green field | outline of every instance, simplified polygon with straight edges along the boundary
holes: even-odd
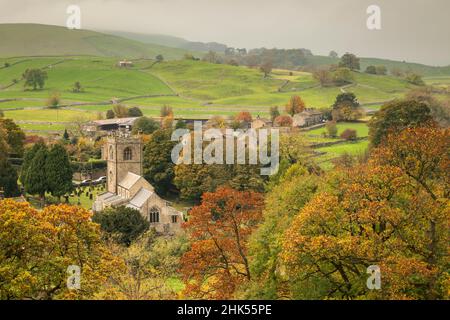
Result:
[[[112,100],[124,100],[123,104],[130,106],[138,106],[146,116],[158,116],[162,105],[170,105],[173,109],[176,117],[192,118],[218,115],[229,116],[243,110],[251,112],[253,116],[268,116],[270,106],[279,106],[280,111],[284,113],[284,107],[292,95],[300,95],[308,107],[327,108],[333,103],[337,95],[343,92],[353,92],[361,103],[369,109],[376,110],[385,102],[402,96],[414,86],[399,78],[354,72],[354,84],[344,87],[321,87],[311,73],[297,71],[274,69],[269,77],[264,78],[259,69],[189,60],[172,60],[159,63],[147,58],[140,58],[133,60],[133,66],[129,68],[117,68],[119,58],[104,56],[85,55],[0,58],[0,108],[6,116],[21,122],[21,126],[27,130],[50,131],[61,130],[74,120],[98,118],[98,112],[103,114],[112,107]],[[43,90],[25,90],[21,76],[27,68],[42,68],[49,75]],[[62,108],[55,110],[46,109],[47,101],[54,93],[60,95]],[[450,80],[450,76],[432,75],[424,80],[431,84],[446,85]],[[73,92],[73,85],[77,80],[81,83],[83,90],[78,93]],[[76,41],[84,41],[91,36],[80,31]],[[60,30],[48,29],[55,33],[56,41],[64,32]],[[316,58],[315,63],[326,63],[325,59]],[[45,27],[38,26],[36,34],[44,31]],[[52,122],[47,127],[42,122]],[[364,136],[363,132],[358,132],[358,136]],[[5,30],[5,25],[1,25],[0,29]]]
[[[359,137],[367,137],[368,135],[368,127],[366,123],[359,123],[345,122],[341,122],[336,124],[338,131],[338,137],[344,130],[349,129],[356,130],[358,138]],[[310,136],[320,135],[321,136],[325,133],[327,132],[325,127],[320,128],[316,129],[306,131],[305,135]]]

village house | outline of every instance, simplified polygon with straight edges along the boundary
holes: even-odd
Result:
[[[92,208],[94,212],[98,212],[110,207],[125,206],[139,211],[143,217],[147,219],[152,227],[159,233],[164,234],[175,234],[181,231],[181,225],[183,221],[183,214],[170,206],[168,202],[158,196],[155,191],[153,186],[142,176],[142,152],[143,146],[140,136],[131,136],[130,132],[126,130],[112,133],[107,137],[103,150],[107,163],[107,191],[97,196]]]
[[[256,118],[256,119],[253,120],[251,124],[251,128],[253,129],[257,129],[270,127],[272,123],[269,119],[263,118],[261,118],[258,114]]]
[[[292,126],[295,127],[307,127],[318,124],[322,123],[324,119],[324,117],[323,113],[314,109],[307,109],[302,112],[294,115],[293,118],[293,122]]]

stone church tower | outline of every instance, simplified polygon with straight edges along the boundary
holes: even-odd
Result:
[[[129,172],[142,176],[143,172],[142,167],[142,151],[143,145],[140,137],[134,137],[128,132],[118,132],[107,137],[104,153],[107,163],[107,191],[113,193],[117,193],[117,184],[122,181]]]

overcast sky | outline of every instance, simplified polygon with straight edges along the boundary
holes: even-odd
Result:
[[[301,48],[311,49],[315,54],[327,54],[331,50],[335,50],[340,54],[349,51],[365,57],[376,57],[424,63],[434,65],[450,65],[450,0],[69,0],[0,0],[0,23],[36,23],[64,25],[67,18],[66,9],[69,4],[78,4],[81,9],[83,29],[117,30],[144,33],[157,33],[178,36],[194,41],[214,41],[224,43],[230,46],[252,48],[256,47]],[[366,10],[371,3],[381,7],[381,30],[368,30],[366,26],[367,15]]]

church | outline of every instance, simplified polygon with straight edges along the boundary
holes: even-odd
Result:
[[[103,156],[107,163],[107,191],[98,195],[93,205],[93,211],[98,212],[110,207],[124,206],[138,210],[149,222],[151,227],[155,228],[158,233],[167,234],[175,234],[181,231],[181,225],[183,221],[183,214],[172,207],[164,200],[157,195],[152,185],[142,176],[143,172],[142,166],[143,146],[140,136],[132,136],[129,132],[119,131],[114,131],[106,138],[106,142],[103,148]]]

